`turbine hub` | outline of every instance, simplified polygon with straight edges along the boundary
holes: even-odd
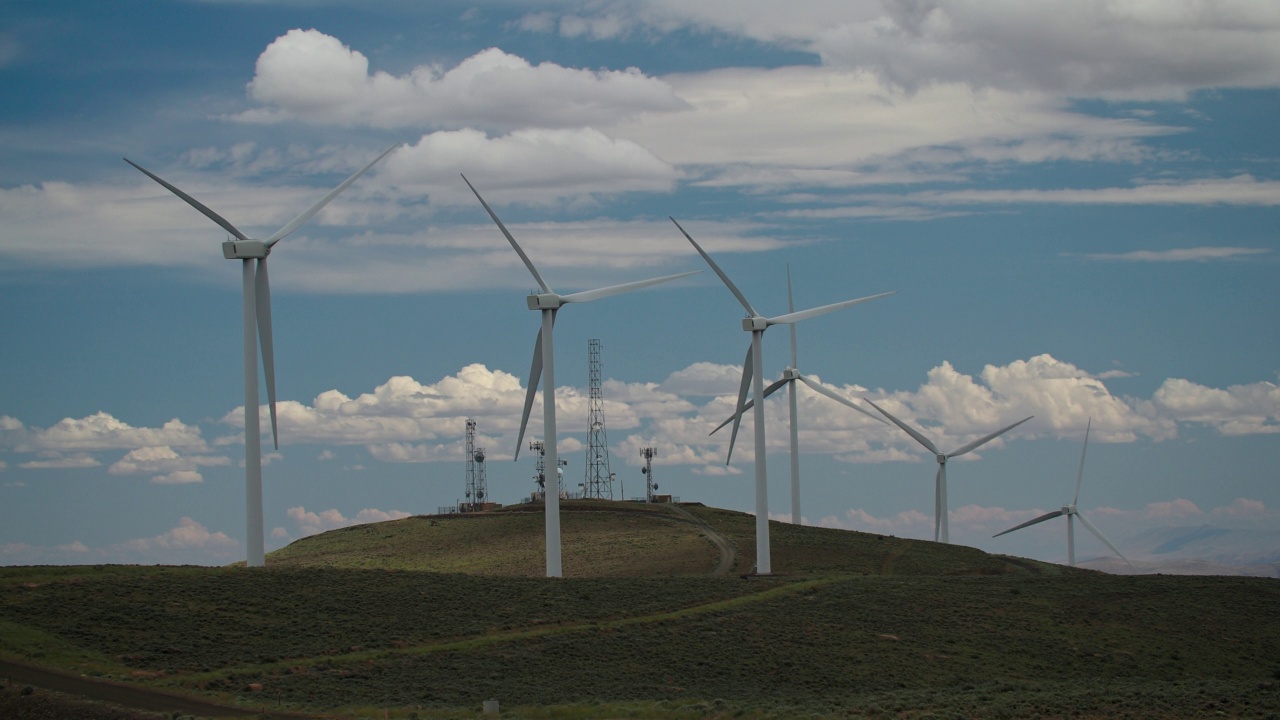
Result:
[[[747,332],[755,332],[764,331],[768,326],[768,320],[762,316],[748,317],[743,319],[742,324],[743,330]]]
[[[257,259],[266,258],[270,252],[270,247],[260,241],[227,241],[222,244],[224,259]]]
[[[1062,508],[1062,513],[1065,515],[1073,515],[1078,513],[1077,509],[1075,505],[1064,505]]]
[[[800,374],[796,368],[788,367],[783,370],[782,379],[790,381],[799,380]]]
[[[544,293],[540,294],[530,294],[527,298],[527,302],[529,310],[555,310],[560,308],[563,304],[560,296],[553,293]]]
[[[939,453],[936,457],[937,462],[941,465],[945,465],[948,459],[947,455]]]

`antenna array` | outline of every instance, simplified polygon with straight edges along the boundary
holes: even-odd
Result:
[[[642,472],[645,476],[646,480],[646,502],[653,503],[655,492],[658,488],[657,484],[654,480],[652,469],[652,458],[656,456],[656,447],[646,447],[641,449],[641,455],[645,462]]]
[[[485,461],[486,457],[484,447],[475,447],[475,435],[477,424],[475,420],[469,418],[466,422],[466,487],[465,491],[466,503],[462,506],[461,511],[466,512],[479,511],[487,500],[487,482]]]

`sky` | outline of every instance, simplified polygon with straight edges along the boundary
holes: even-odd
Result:
[[[1052,521],[995,539],[993,534],[1072,501],[1087,423],[1092,423],[1078,506],[1122,551],[1140,558],[1153,531],[1206,526],[1273,539],[1280,528],[1280,334],[1274,313],[1280,302],[1280,7],[1268,3],[1182,0],[644,1],[151,0],[0,3],[0,487],[0,564],[165,563],[224,564],[245,558],[240,269],[220,255],[226,232],[123,161],[126,157],[183,189],[252,235],[266,237],[395,142],[405,143],[273,251],[271,265],[280,444],[263,467],[268,551],[332,527],[435,512],[464,498],[464,423],[475,418],[492,500],[515,504],[534,490],[532,453],[512,461],[538,318],[524,303],[536,283],[460,177],[466,174],[558,293],[695,270],[701,275],[560,311],[555,334],[559,443],[567,483],[582,482],[587,437],[588,339],[602,341],[606,432],[617,498],[643,495],[640,448],[652,446],[659,492],[718,507],[754,511],[751,418],[726,466],[727,433],[707,434],[733,411],[744,352],[743,309],[668,218],[679,220],[765,316],[786,313],[788,267],[799,309],[894,290],[897,294],[797,324],[799,369],[850,399],[865,397],[920,428],[945,452],[1032,414],[1033,420],[948,466],[951,541],[995,552],[1065,562],[1065,523]],[[932,539],[934,459],[905,433],[802,388],[798,401],[804,523]],[[790,519],[787,408],[783,393],[766,402],[770,516]],[[764,335],[764,377],[777,380],[791,359],[785,326]],[[1086,533],[1076,533],[1081,559],[1110,554]],[[540,393],[525,441],[541,437]]]

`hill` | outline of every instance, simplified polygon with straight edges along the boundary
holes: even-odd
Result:
[[[564,512],[566,579],[519,577],[530,543],[541,548],[541,517],[519,509],[468,519],[421,517],[336,531],[301,541],[270,556],[266,569],[133,567],[0,568],[0,657],[259,711],[312,711],[348,717],[474,717],[485,699],[498,699],[505,717],[1021,717],[1269,717],[1280,713],[1280,583],[1266,579],[1110,575],[996,556],[965,548],[858,533],[772,524],[777,577],[715,575],[721,551],[708,532],[735,546],[736,573],[750,567],[751,516],[702,507],[658,508],[616,513],[585,503]],[[416,564],[474,568],[470,573],[427,571]]]

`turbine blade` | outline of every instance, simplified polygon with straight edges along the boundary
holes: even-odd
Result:
[[[884,293],[845,301],[797,312],[791,312],[787,314],[766,319],[769,325],[793,323],[828,313],[833,311],[896,294],[896,290]]]
[[[542,353],[542,330],[539,329],[535,341],[531,366],[527,384],[526,394],[517,441],[517,445],[513,461],[518,459],[527,425],[539,383],[543,364]]]
[[[948,459],[963,455],[973,450],[1029,420],[1035,416],[1029,416],[1002,429],[967,444],[947,455]]]
[[[1072,504],[1075,505],[1078,503],[1078,497],[1080,490],[1082,479],[1083,470],[1089,435],[1091,427],[1091,418],[1090,416],[1086,429],[1086,433],[1082,450],[1081,458],[1078,473],[1076,489]]]
[[[227,220],[198,201],[191,196],[142,167],[124,157],[125,161],[183,200],[220,226],[239,240],[246,241],[250,239],[236,228]]]
[[[695,248],[722,281],[743,306],[749,315],[755,317],[757,314],[745,297],[722,270],[706,252],[693,239],[672,216],[670,219]]]
[[[766,387],[763,394],[766,398],[778,389],[786,384],[790,380],[781,379]],[[742,416],[737,413],[724,421],[712,431],[708,435],[713,435],[736,418]],[[754,399],[749,399],[742,408],[742,413],[753,407],[754,403]]]
[[[276,391],[274,367],[269,281],[267,266],[267,257],[257,259],[255,276],[256,318],[262,357],[274,446],[278,450],[278,437]]]
[[[544,281],[531,261],[508,230],[495,213],[470,182],[462,175],[464,181],[472,191],[527,267],[544,293],[554,293]]]
[[[1120,558],[1125,561],[1127,565],[1136,572],[1137,570],[1109,540],[1080,513],[1077,510],[1076,515],[1087,529],[1091,532]]]
[[[699,273],[702,271],[691,271],[645,280],[631,282],[618,285],[560,296],[561,303],[582,302],[588,302],[636,290]]]
[[[891,421],[916,440],[929,451],[935,455],[941,454],[934,443],[918,431],[897,418],[877,405],[869,399],[863,398],[864,401],[871,405]]]
[[[403,143],[396,143],[363,168],[352,175],[310,207],[287,224],[263,241],[269,248],[299,227],[310,219],[339,194],[386,156],[399,147]]]
[[[857,411],[873,419],[882,423],[887,424],[883,417],[878,416],[866,410],[855,403],[842,396],[830,389],[802,374],[797,374],[798,378],[810,388],[816,392]]]
[[[994,538],[1029,526],[1034,525],[1052,518],[1060,516],[1063,514],[1062,510],[1058,510],[1043,515],[991,536]]]
[[[743,371],[738,398],[736,411],[734,417],[730,443],[726,459],[726,466],[730,463],[733,450],[742,417],[745,411],[748,393],[753,377],[753,370],[752,349],[749,345],[743,366]]]
[[[798,368],[797,351],[797,333],[795,323],[790,323],[790,330],[791,354],[791,368]],[[791,277],[788,262],[787,269],[788,313],[795,313],[793,297]]]

